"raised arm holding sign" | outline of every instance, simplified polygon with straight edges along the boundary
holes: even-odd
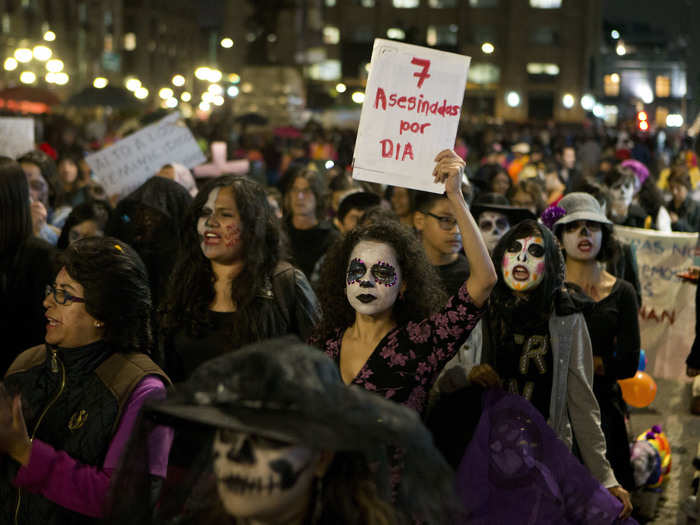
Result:
[[[365,101],[362,110],[354,156],[353,175],[355,179],[440,193],[444,192],[444,184],[425,177],[433,168],[436,153],[453,147],[458,127],[470,59],[469,57],[381,39],[375,39]]]

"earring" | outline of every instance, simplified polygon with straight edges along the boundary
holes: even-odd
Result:
[[[94,324],[95,327],[97,328],[101,328],[105,325],[103,323],[99,321],[95,321]]]

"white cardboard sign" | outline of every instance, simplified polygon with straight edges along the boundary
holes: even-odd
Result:
[[[372,53],[371,66],[365,93],[354,154],[353,179],[440,193],[444,192],[444,185],[433,183],[432,171],[435,165],[434,158],[442,150],[454,147],[471,57],[383,39],[375,39]]]
[[[180,114],[175,112],[104,149],[86,157],[86,161],[92,170],[97,181],[104,186],[106,193],[110,196],[125,196],[156,174],[163,165],[175,162],[191,168],[205,162],[205,157],[187,126],[180,119]]]
[[[34,123],[32,118],[18,117],[2,117],[0,120],[0,155],[10,157],[14,159],[34,149],[35,147]]]

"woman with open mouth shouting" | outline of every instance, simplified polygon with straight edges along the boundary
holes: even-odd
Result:
[[[585,294],[592,299],[592,303],[584,312],[592,344],[595,376],[593,387],[601,412],[601,426],[606,439],[607,455],[617,478],[627,490],[635,489],[625,421],[627,409],[617,380],[634,376],[638,368],[640,349],[640,338],[636,292],[631,284],[608,273],[600,262],[614,258],[617,245],[614,241],[611,222],[606,217],[596,199],[585,193],[571,193],[563,198],[559,205],[567,213],[554,224],[554,231],[562,244],[566,262],[566,282],[579,286]]]
[[[465,400],[479,396],[479,388],[500,388],[528,399],[541,414],[561,440],[571,449],[574,434],[583,462],[594,478],[623,503],[622,517],[628,517],[632,509],[629,494],[620,486],[606,457],[605,439],[601,429],[600,411],[593,390],[593,358],[590,339],[580,304],[564,286],[564,263],[558,242],[549,229],[533,220],[525,220],[507,232],[495,247],[492,257],[497,269],[498,281],[490,298],[485,316],[473,331],[458,357],[450,364],[439,384],[442,390],[454,389],[461,377]],[[466,435],[461,447],[462,452],[472,435]],[[470,418],[465,407],[464,419]]]
[[[445,183],[445,191],[460,230],[471,273],[458,292],[445,303],[439,278],[429,263],[420,243],[412,232],[395,222],[378,223],[353,230],[331,248],[321,271],[319,294],[322,310],[322,323],[311,341],[323,349],[337,364],[344,382],[357,385],[412,408],[422,415],[426,407],[427,395],[443,366],[456,353],[482,314],[482,308],[496,280],[496,274],[478,227],[468,209],[461,190],[465,162],[451,150],[444,150],[437,155],[433,174],[435,183]]]

